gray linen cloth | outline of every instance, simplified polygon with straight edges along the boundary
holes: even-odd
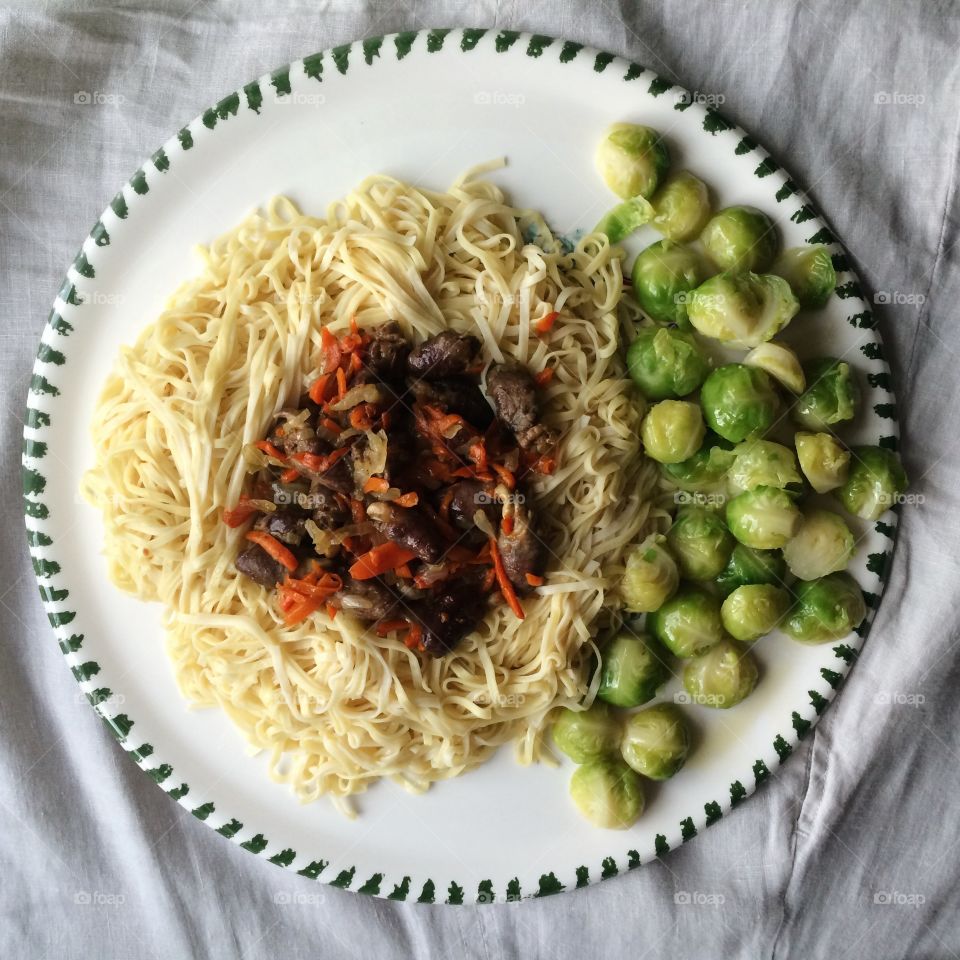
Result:
[[[957,440],[960,356],[957,169],[960,90],[960,10],[955,3],[848,0],[646,2],[481,0],[467,4],[405,0],[246,3],[174,0],[156,4],[49,4],[0,11],[0,376],[3,400],[0,631],[5,648],[0,680],[0,809],[0,953],[4,958],[469,957],[872,958],[960,956],[956,892],[960,881],[960,662],[956,653],[960,627],[960,445]],[[742,808],[663,860],[598,886],[542,901],[460,908],[391,903],[317,885],[281,871],[218,837],[167,798],[130,763],[83,700],[62,659],[37,599],[22,529],[18,456],[25,394],[36,343],[68,262],[109,198],[145,156],[203,107],[262,72],[314,51],[370,34],[456,24],[530,29],[627,55],[692,89],[724,96],[723,112],[755,134],[810,192],[846,243],[868,289],[890,294],[878,310],[900,400],[905,462],[922,503],[905,508],[891,581],[861,660],[835,705],[790,761]],[[73,102],[80,89],[123,93],[124,104],[108,111]],[[285,897],[302,888],[317,897]]]

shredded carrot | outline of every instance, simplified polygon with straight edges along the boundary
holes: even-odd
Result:
[[[419,495],[415,492],[409,492],[396,498],[393,502],[397,505],[406,508],[411,508],[415,506],[419,503]]]
[[[559,315],[558,311],[551,311],[535,324],[535,330],[538,335],[544,335],[551,331]]]
[[[377,636],[384,637],[389,633],[399,631],[406,629],[410,626],[407,620],[399,619],[397,620],[384,620],[379,622],[376,627]]]
[[[324,357],[324,362],[323,373],[328,374],[332,374],[339,366],[341,361],[342,355],[340,344],[326,326],[321,330],[321,346]]]
[[[422,640],[422,628],[417,624],[411,623],[409,631],[404,640],[405,646],[412,649],[420,647]]]
[[[350,506],[352,519],[355,524],[361,523],[366,520],[366,513],[365,506],[362,500],[350,499]]]
[[[310,400],[317,405],[321,405],[328,399],[327,394],[327,388],[330,381],[330,374],[321,374],[315,382],[311,386],[308,393]]]
[[[246,533],[246,539],[259,546],[275,560],[291,571],[295,570],[298,564],[296,557],[286,546],[266,531],[253,530]]]
[[[509,536],[514,532],[514,520],[513,516],[505,515],[501,521],[501,529],[503,533]]]
[[[332,450],[328,455],[317,455],[308,453],[292,454],[290,459],[317,473],[325,473],[350,450],[349,445]]]
[[[359,371],[362,367],[362,362],[358,353],[354,352],[351,356],[350,361],[350,371],[351,375]]]
[[[502,483],[511,491],[516,488],[516,480],[514,474],[505,467],[500,464],[491,461],[489,465],[496,474]]]
[[[483,589],[488,592],[493,588],[496,578],[496,574],[495,570],[492,566],[487,572],[484,578],[483,585]]]
[[[524,575],[528,584],[533,587],[538,587],[543,585],[545,579],[541,576],[529,572]]]
[[[504,598],[516,616],[522,620],[526,617],[524,611],[504,567],[503,560],[495,539],[491,537],[489,541],[491,554],[493,559],[496,578]]]
[[[412,579],[413,575],[411,570],[408,564],[402,564],[395,569],[395,573],[400,577],[406,579]]]
[[[248,502],[248,498],[243,494],[235,508],[228,508],[223,511],[223,521],[228,527],[235,528],[243,525],[253,514],[258,510]]]
[[[485,445],[482,440],[472,443],[469,448],[468,455],[475,464],[478,471],[486,471],[488,465],[487,458],[487,453]]]
[[[542,474],[549,475],[553,474],[556,469],[557,463],[556,459],[551,456],[541,456],[535,464],[535,469]]]
[[[535,383],[538,387],[543,388],[547,386],[552,380],[554,376],[554,368],[550,367],[546,367],[539,373],[534,376]]]
[[[328,602],[326,605],[326,612],[328,616],[331,620],[335,620],[338,612],[337,608],[332,604]]]
[[[272,458],[283,461],[287,459],[286,455],[270,442],[266,440],[259,440],[254,443],[255,447]]]
[[[336,377],[338,393],[338,399],[342,399],[347,391],[347,384],[345,371],[341,368],[338,368],[336,372]]]
[[[298,479],[300,475],[298,470],[295,468],[288,468],[282,472],[280,478],[283,483],[290,483]]]
[[[382,493],[389,489],[389,483],[386,479],[379,477],[371,477],[364,483],[363,490],[366,493]]]
[[[371,549],[356,560],[349,570],[351,576],[358,580],[370,579],[403,565],[416,558],[415,552],[388,541]]]
[[[352,428],[363,431],[368,431],[372,429],[373,425],[372,413],[374,409],[373,405],[366,403],[362,403],[352,409],[349,416],[350,424]]]
[[[321,420],[321,425],[331,432],[338,435],[342,432],[342,428],[338,422],[328,417]]]

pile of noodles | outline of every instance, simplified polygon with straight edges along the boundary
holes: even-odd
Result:
[[[180,689],[191,702],[222,707],[254,747],[270,751],[272,776],[290,784],[303,801],[328,794],[349,812],[347,798],[386,776],[417,792],[484,762],[500,744],[515,740],[520,762],[535,760],[548,711],[590,697],[588,661],[597,633],[616,621],[623,550],[651,529],[656,472],[639,452],[638,427],[643,411],[627,380],[618,346],[617,306],[622,285],[619,257],[601,234],[588,235],[566,252],[536,215],[510,207],[497,187],[473,176],[492,165],[469,172],[444,193],[432,193],[383,176],[370,177],[320,219],[302,215],[289,199],[278,197],[202,251],[204,270],[175,294],[165,311],[122,353],[98,403],[92,432],[97,465],[84,477],[84,494],[103,511],[110,577],[125,591],[165,604],[169,651]],[[480,627],[447,657],[428,657],[342,613],[332,620],[321,610],[294,628],[284,624],[273,592],[238,574],[233,564],[245,534],[222,523],[222,509],[236,505],[249,475],[243,447],[261,438],[280,409],[295,404],[318,372],[322,326],[343,334],[354,316],[362,327],[394,320],[416,341],[450,327],[480,336],[485,359],[517,358],[535,373],[549,366],[556,372],[542,396],[545,421],[563,434],[557,471],[532,483],[533,507],[550,554],[545,584],[526,600],[522,622],[502,603],[493,603]],[[560,314],[550,333],[537,335],[535,323],[553,310]]]

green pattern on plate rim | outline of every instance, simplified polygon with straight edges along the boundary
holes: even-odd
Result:
[[[143,771],[192,814],[241,847],[299,875],[338,887],[395,900],[450,904],[503,902],[551,895],[614,876],[643,863],[636,849],[628,849],[597,862],[543,873],[535,889],[523,889],[516,876],[499,891],[486,879],[470,895],[455,878],[388,877],[380,871],[361,877],[354,866],[327,876],[328,862],[279,847],[228,814],[229,798],[219,808],[217,799],[195,796],[169,763],[160,760],[153,745],[137,738],[135,719],[113,707],[113,690],[96,682],[101,665],[84,655],[84,636],[70,629],[78,613],[71,608],[69,588],[61,582],[56,546],[49,533],[44,466],[52,416],[60,412],[58,374],[69,358],[69,336],[83,316],[82,280],[95,278],[99,250],[112,244],[104,219],[127,220],[132,195],[145,196],[156,178],[165,176],[183,154],[244,109],[260,115],[264,90],[272,87],[278,96],[291,93],[291,82],[322,84],[325,69],[346,73],[374,68],[386,56],[402,61],[413,53],[428,55],[453,48],[467,57],[482,44],[493,47],[498,55],[530,58],[534,63],[588,61],[596,73],[619,73],[626,83],[648,74],[644,67],[616,56],[543,35],[469,28],[424,30],[370,38],[314,54],[263,77],[226,96],[181,129],[137,170],[95,225],[69,269],[43,333],[30,384],[25,420],[22,473],[28,542],[43,605],[71,671],[89,701],[126,752]],[[838,276],[837,296],[852,303],[847,323],[868,333],[860,348],[865,364],[869,403],[886,428],[875,442],[896,451],[899,432],[889,370],[874,319],[846,253],[810,201],[773,158],[764,154],[755,140],[712,107],[704,108],[681,90],[674,109],[696,111],[705,134],[723,141],[739,162],[749,164],[753,175],[773,183],[775,203],[788,206],[793,223],[809,223],[808,243],[829,245]],[[869,555],[867,568],[874,577],[873,592],[864,591],[869,615],[850,643],[834,646],[835,669],[822,668],[822,682],[809,691],[810,703],[792,712],[792,727],[776,735],[764,757],[754,760],[749,774],[731,782],[728,797],[720,797],[678,820],[673,838],[658,834],[652,839],[656,858],[691,839],[750,795],[789,755],[829,704],[854,661],[875,613],[890,564],[897,517],[896,510],[874,528],[889,541],[887,550]],[[654,74],[647,90],[654,97],[679,88]]]

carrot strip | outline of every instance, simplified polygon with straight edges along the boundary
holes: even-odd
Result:
[[[380,621],[375,628],[378,636],[384,637],[389,633],[406,629],[410,626],[407,620],[399,619],[397,620],[388,620]]]
[[[255,447],[274,459],[284,461],[287,459],[286,455],[270,442],[266,440],[259,440],[254,443]]]
[[[347,391],[347,384],[345,372],[342,367],[337,369],[336,373],[336,377],[338,392],[338,399],[342,399]]]
[[[400,577],[406,579],[412,579],[413,575],[411,570],[408,564],[402,564],[395,569],[395,573]]]
[[[491,554],[493,559],[496,578],[505,600],[519,619],[523,620],[525,616],[524,610],[509,579],[504,566],[502,557],[495,539],[491,537],[489,541]]]
[[[505,467],[492,461],[489,465],[499,478],[502,483],[511,491],[516,488],[516,480],[513,473]]]
[[[417,624],[412,624],[411,622],[409,631],[404,640],[405,646],[412,649],[419,647],[422,641],[422,628]]]
[[[239,502],[234,508],[228,508],[223,511],[223,521],[229,528],[235,528],[243,525],[258,510],[249,503],[248,499],[245,495],[241,495]]]
[[[288,468],[281,473],[281,481],[285,483],[290,483],[298,479],[300,475],[298,470],[295,468]]]
[[[337,608],[332,604],[328,602],[325,606],[327,615],[331,620],[335,620],[338,612]]]
[[[403,565],[416,558],[415,552],[389,541],[373,548],[359,557],[349,569],[350,575],[355,579],[361,580],[375,577]]]
[[[551,311],[535,324],[535,330],[538,335],[545,335],[551,331],[559,315],[558,311]]]
[[[287,578],[283,586],[299,594],[317,600],[324,601],[330,596],[340,590],[343,586],[341,578],[335,574],[327,573],[314,584],[307,579]]]
[[[352,519],[355,524],[361,523],[366,520],[366,513],[365,506],[362,500],[350,499],[350,506]]]
[[[507,515],[501,519],[501,529],[503,533],[509,536],[513,533],[514,527],[514,517]]]
[[[373,425],[372,412],[373,408],[371,404],[362,403],[352,409],[349,416],[350,424],[352,428],[363,431],[368,431],[372,429]]]
[[[321,420],[321,425],[334,434],[338,434],[342,432],[343,428],[336,421],[328,417]]]
[[[330,332],[328,328],[324,327],[321,332],[321,346],[324,357],[324,367],[322,372],[326,374],[331,374],[339,367],[342,357],[342,353],[340,345],[336,338]]]
[[[371,477],[364,483],[363,490],[366,493],[382,493],[389,489],[389,483],[386,479],[379,477]]]
[[[319,473],[323,473],[330,469],[334,464],[350,450],[349,445],[332,450],[330,454],[324,455],[317,455],[308,453],[292,454],[290,459],[305,466],[308,469]]]
[[[330,374],[322,374],[311,386],[308,392],[311,401],[318,405],[322,405],[328,398],[326,394],[328,385],[330,381]]]
[[[415,492],[409,492],[398,497],[393,501],[395,504],[405,508],[411,508],[415,506],[419,503],[419,495]]]
[[[258,545],[274,559],[290,571],[295,570],[298,564],[296,557],[287,547],[274,537],[265,531],[254,531],[246,533],[246,539]]]
[[[534,376],[534,380],[538,387],[543,388],[547,386],[553,379],[555,371],[553,367],[547,367],[539,373]]]
[[[537,587],[542,586],[544,582],[544,577],[527,572],[525,575],[527,582],[530,586]]]

